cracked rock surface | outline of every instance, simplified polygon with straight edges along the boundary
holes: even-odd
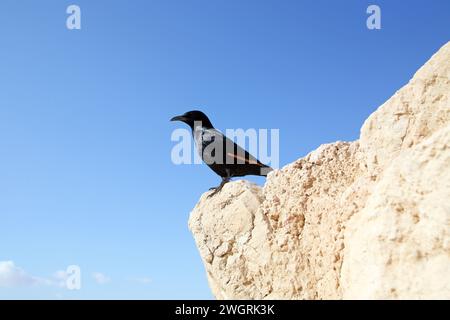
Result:
[[[338,142],[321,146],[307,156],[271,173],[263,188],[243,180],[228,183],[219,194],[211,198],[205,193],[191,213],[189,224],[204,263],[211,290],[217,299],[357,299],[450,298],[450,43],[447,43],[416,73],[409,83],[397,92],[364,122],[358,142]]]

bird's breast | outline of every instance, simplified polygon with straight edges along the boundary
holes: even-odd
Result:
[[[218,131],[201,128],[194,130],[194,138],[196,146],[197,151],[203,160],[208,163],[214,162],[214,159],[213,159],[216,149],[222,146],[215,145],[221,141],[220,137],[217,132]],[[210,148],[207,147],[210,146]]]

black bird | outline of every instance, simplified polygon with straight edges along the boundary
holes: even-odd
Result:
[[[208,117],[201,111],[193,110],[182,115],[173,117],[170,121],[181,121],[190,126],[196,146],[197,151],[204,162],[217,174],[222,178],[220,186],[209,189],[215,191],[208,196],[210,197],[219,192],[226,183],[233,177],[239,177],[249,175],[266,176],[273,168],[263,164],[245,150],[214,128]]]

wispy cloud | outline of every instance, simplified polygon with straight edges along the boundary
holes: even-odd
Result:
[[[49,286],[66,287],[66,280],[68,276],[66,271],[61,270],[54,273],[51,277],[45,278],[32,275],[24,270],[24,269],[16,265],[13,261],[10,260],[6,261],[0,261],[0,287],[15,287],[38,286]]]
[[[152,281],[152,279],[148,277],[138,277],[136,278],[132,278],[131,280],[138,283],[145,284],[150,284]]]
[[[102,273],[98,272],[94,272],[92,275],[92,276],[96,282],[96,283],[101,284],[106,284],[110,282],[112,280],[109,277]]]
[[[21,268],[15,265],[14,261],[0,261],[0,287],[15,287],[30,286],[38,284],[41,282],[39,278],[31,275],[26,272]]]
[[[50,285],[53,285],[61,287],[66,287],[66,284],[68,276],[67,272],[63,270],[57,270],[53,275],[51,279],[48,279]]]

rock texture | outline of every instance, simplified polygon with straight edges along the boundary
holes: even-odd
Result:
[[[339,142],[321,146],[307,156],[270,174],[263,188],[242,180],[227,184],[220,194],[208,199],[205,192],[191,214],[189,224],[204,263],[211,289],[218,299],[359,299],[450,298],[450,43],[446,43],[415,75],[413,79],[367,119],[362,128],[360,140],[351,143]]]

